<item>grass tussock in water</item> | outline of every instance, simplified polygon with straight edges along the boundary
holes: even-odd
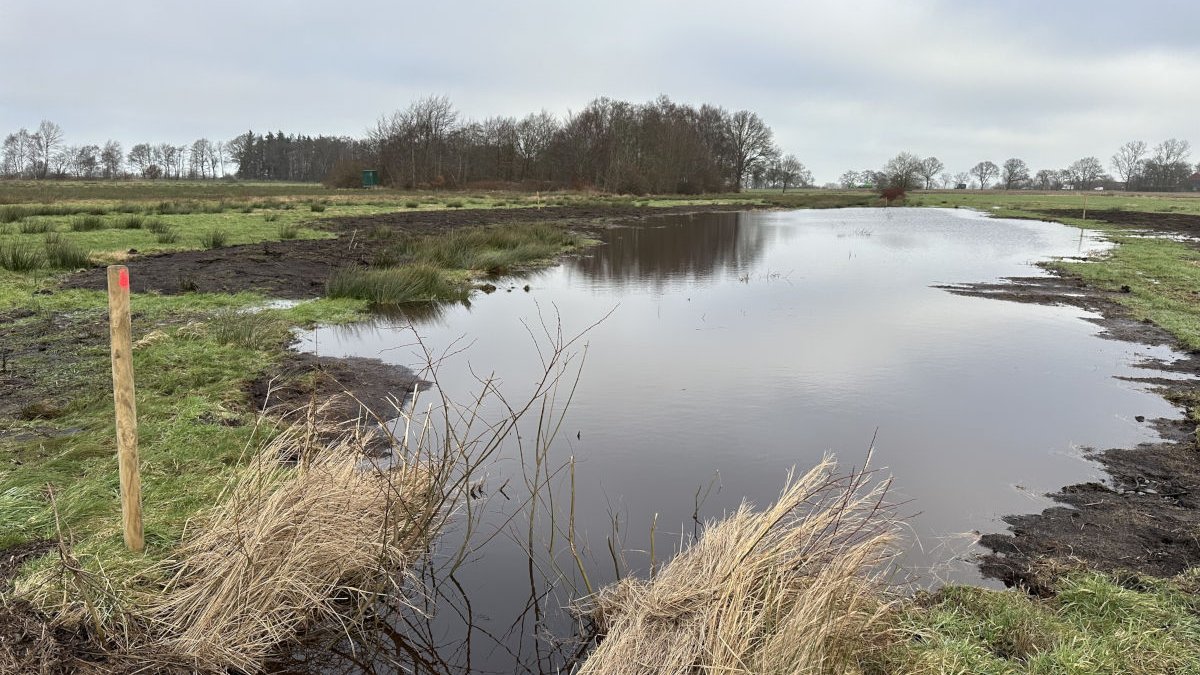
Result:
[[[408,259],[447,269],[473,270],[494,273],[506,273],[517,267],[548,259],[583,245],[584,241],[581,236],[562,227],[544,223],[535,223],[456,230],[442,235],[409,238],[392,245],[384,257],[390,259]]]
[[[880,565],[893,554],[895,523],[888,511],[880,508],[884,485],[868,486],[865,475],[833,476],[833,461],[827,459],[802,477],[790,481],[777,502],[762,512],[745,505],[727,519],[708,525],[702,537],[648,580],[626,579],[597,593],[582,610],[597,623],[600,642],[578,672],[593,675],[651,673],[667,675],[690,675],[694,673],[790,673],[843,672],[859,657],[863,635],[887,613],[880,599]]]
[[[153,638],[147,646],[205,671],[259,672],[269,652],[302,628],[347,616],[347,600],[369,603],[376,593],[396,590],[395,572],[407,568],[423,552],[433,534],[428,527],[431,509],[440,509],[440,490],[429,467],[416,460],[386,471],[362,470],[359,440],[349,436],[328,446],[314,447],[310,431],[301,424],[269,444],[232,489],[228,498],[180,549],[176,563],[164,563],[172,576],[165,592],[147,608]],[[302,458],[295,468],[280,464],[281,455]]]
[[[415,264],[394,268],[374,269],[354,267],[336,271],[327,282],[327,296],[335,298],[349,298],[370,301],[373,305],[392,306],[415,302],[445,300],[451,301],[466,299],[467,291],[463,285],[450,280],[442,270],[427,264]]]

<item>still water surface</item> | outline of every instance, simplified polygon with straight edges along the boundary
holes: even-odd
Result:
[[[717,517],[745,500],[764,505],[776,497],[790,468],[805,469],[832,452],[848,467],[861,464],[874,436],[874,465],[895,477],[893,499],[904,501],[910,530],[901,562],[908,580],[928,584],[949,580],[979,583],[973,533],[1001,531],[1003,514],[1037,511],[1048,504],[1040,494],[1099,475],[1083,451],[1153,440],[1154,432],[1134,419],[1178,415],[1164,400],[1114,376],[1137,375],[1136,359],[1170,353],[1101,338],[1081,310],[957,296],[934,286],[1042,274],[1032,263],[1052,257],[1083,255],[1104,245],[1075,229],[1055,224],[987,218],[966,210],[852,209],[675,216],[610,231],[606,243],[582,256],[430,316],[314,330],[301,336],[302,348],[325,355],[374,357],[420,370],[427,357],[414,344],[414,331],[433,352],[465,349],[443,362],[437,376],[441,392],[461,402],[479,391],[479,375],[493,373],[511,400],[528,394],[542,366],[529,332],[559,319],[570,335],[609,315],[587,334],[586,364],[550,459],[555,467],[575,457],[577,525],[593,585],[614,577],[607,541],[616,518],[630,570],[647,569],[650,521],[657,515],[656,544],[658,559],[693,533],[698,489],[701,519]],[[477,539],[498,531],[455,575],[470,604],[471,626],[462,621],[462,597],[426,627],[452,669],[507,672],[544,669],[553,661],[539,654],[531,615],[520,619],[532,596],[524,546],[526,519],[504,525],[521,503],[522,469],[511,446],[488,469],[485,525]],[[539,598],[546,630],[567,636],[572,625],[560,608],[572,597],[567,583]],[[574,566],[559,539],[553,555],[562,571]],[[554,576],[547,552],[538,572]],[[550,529],[543,512],[537,527]]]

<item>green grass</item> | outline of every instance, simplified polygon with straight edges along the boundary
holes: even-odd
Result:
[[[140,215],[129,215],[122,218],[118,221],[118,227],[127,230],[134,230],[141,229],[146,226],[147,222],[146,218]]]
[[[88,215],[77,217],[72,220],[70,229],[74,232],[88,232],[105,229],[106,224],[100,216],[94,215]]]
[[[1169,331],[1191,349],[1200,349],[1200,251],[1194,246],[1165,239],[1136,237],[1115,233],[1111,237],[1119,244],[1098,263],[1057,262],[1054,267],[1079,276],[1090,284],[1103,289],[1115,291],[1129,290],[1113,297],[1132,310],[1136,319],[1147,319]]]
[[[54,228],[50,222],[42,220],[25,220],[20,222],[20,232],[23,234],[42,234],[52,231]]]
[[[424,264],[414,264],[401,267],[380,269],[350,268],[336,271],[327,284],[327,296],[331,298],[345,298],[363,300],[377,306],[394,306],[417,302],[440,301],[456,301],[465,299],[469,292],[465,284],[455,281],[442,269]]]
[[[1059,578],[1052,599],[1039,600],[1017,591],[998,591],[966,586],[950,586],[901,604],[893,616],[886,646],[868,672],[904,673],[1055,674],[1155,674],[1200,672],[1200,576],[1195,572],[1175,580],[1117,577],[1091,572],[1074,572]]]
[[[552,258],[566,251],[577,249],[587,243],[584,238],[560,226],[548,223],[532,223],[456,230],[436,236],[409,237],[392,244],[376,254],[377,265],[388,265],[407,260],[445,269],[504,274],[524,265],[535,264]]]
[[[70,270],[85,268],[91,266],[89,253],[61,233],[48,233],[44,239],[45,260],[48,266],[54,268]]]
[[[44,258],[40,250],[29,244],[22,242],[0,242],[0,268],[17,273],[28,273],[42,268],[45,263]]]
[[[228,232],[218,229],[213,229],[203,234],[201,238],[201,244],[203,248],[210,250],[227,246],[230,238]]]

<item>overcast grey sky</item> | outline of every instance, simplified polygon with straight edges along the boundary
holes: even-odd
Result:
[[[0,135],[50,119],[62,125],[68,142],[189,142],[196,138],[227,139],[248,129],[361,136],[377,117],[427,94],[447,94],[466,118],[523,114],[544,108],[561,116],[599,96],[642,102],[664,93],[677,101],[755,110],[775,129],[778,144],[810,166],[819,182],[833,181],[845,169],[877,168],[900,150],[939,156],[951,171],[964,171],[978,161],[1022,157],[1033,169],[1060,168],[1085,155],[1098,155],[1104,162],[1126,140],[1178,137],[1200,144],[1200,6],[1195,0],[1089,1],[1078,0],[785,2],[682,0],[538,1],[510,3],[459,0],[387,2],[105,0],[0,0],[0,38],[7,54],[0,64]]]

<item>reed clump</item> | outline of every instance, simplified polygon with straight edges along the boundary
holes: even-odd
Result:
[[[400,267],[378,269],[354,267],[336,271],[327,282],[327,296],[336,298],[340,297],[364,300],[379,306],[394,306],[407,303],[440,300],[451,301],[464,300],[469,292],[464,285],[451,281],[441,269],[425,264],[413,264]]]
[[[596,624],[599,643],[578,672],[594,675],[647,673],[685,675],[697,673],[853,673],[867,638],[886,615],[887,604],[883,600],[885,563],[894,555],[896,520],[884,501],[887,483],[872,483],[868,474],[833,475],[833,460],[827,459],[799,479],[790,480],[776,503],[761,512],[744,505],[725,519],[708,525],[701,537],[648,580],[627,578],[596,593],[579,610]]]

